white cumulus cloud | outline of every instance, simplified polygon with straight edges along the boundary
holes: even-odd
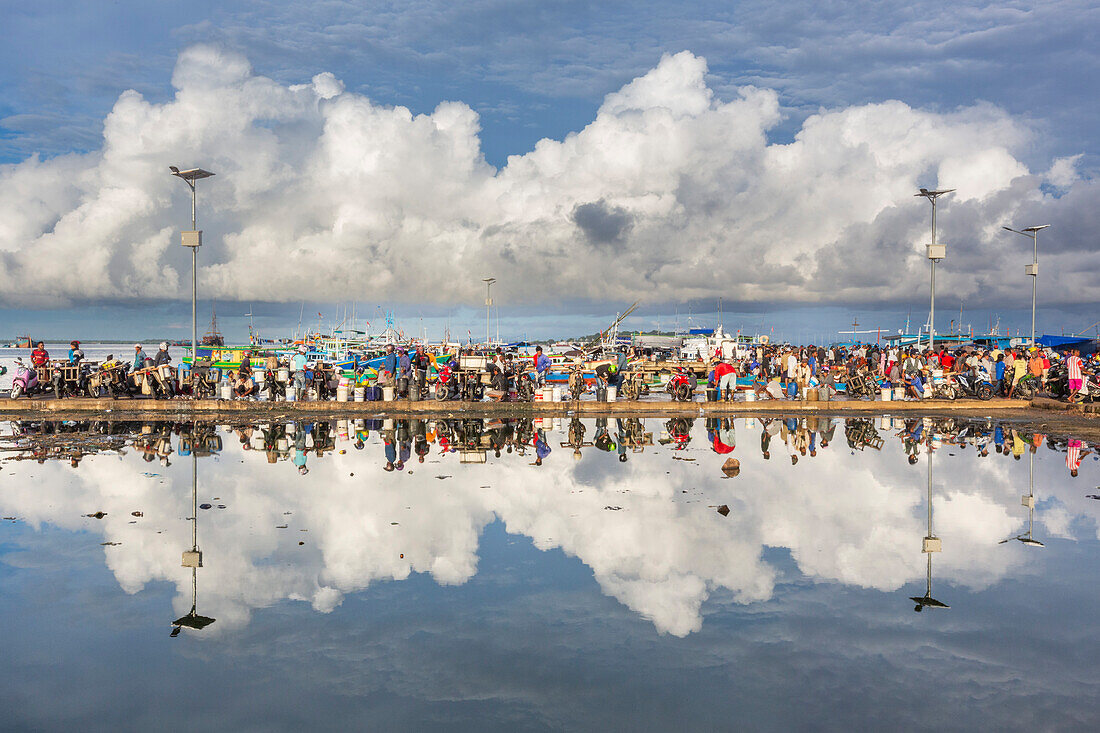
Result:
[[[1100,263],[1089,238],[1098,196],[1095,185],[1074,175],[1071,158],[1052,162],[1048,172],[1032,174],[1021,161],[1031,131],[998,107],[982,103],[946,112],[921,111],[897,100],[818,112],[808,117],[791,142],[771,142],[768,135],[782,120],[777,92],[746,85],[724,100],[707,87],[707,61],[686,51],[663,57],[655,68],[609,95],[587,127],[560,140],[545,139],[498,170],[482,157],[479,116],[464,102],[444,102],[428,115],[377,104],[323,71],[306,84],[284,85],[255,73],[245,57],[202,44],[182,52],[173,75],[174,97],[157,104],[130,90],[120,96],[104,123],[101,149],[0,167],[0,291],[8,302],[52,304],[102,298],[186,298],[190,269],[177,232],[189,225],[188,192],[166,166],[204,166],[218,175],[199,183],[199,227],[206,231],[199,276],[204,296],[238,300],[386,299],[410,302],[478,302],[478,273],[493,272],[500,295],[539,304],[567,297],[601,300],[633,299],[641,292],[655,302],[724,295],[743,300],[846,301],[901,299],[924,277],[927,204],[912,197],[918,185],[958,188],[941,210],[941,232],[952,248],[940,272],[945,288],[974,304],[1004,296],[1024,282],[1010,253],[1024,245],[1004,237],[1001,223],[1068,223],[1046,239],[1048,268],[1069,286],[1050,298],[1100,300],[1092,272]]]

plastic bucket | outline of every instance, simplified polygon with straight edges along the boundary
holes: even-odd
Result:
[[[818,388],[814,387],[806,388],[806,392],[805,399],[808,401],[815,402],[819,400],[819,393]]]
[[[276,449],[281,452],[288,450],[289,444],[288,440],[284,437],[285,438],[278,438],[276,442]]]
[[[892,388],[888,387],[882,387],[881,390],[881,401],[891,401],[893,392]]]
[[[552,388],[553,402],[561,402],[563,395],[563,391],[561,387],[557,386]]]
[[[418,382],[410,382],[410,383],[407,395],[407,399],[410,401],[420,401],[420,388]]]
[[[232,385],[228,382],[221,385],[220,398],[226,400],[233,399],[233,389]]]
[[[607,402],[607,388],[601,386],[596,388],[596,397],[597,401],[602,402]]]
[[[705,391],[706,393],[706,402],[716,402],[718,399],[718,392],[717,388],[707,387]]]
[[[900,401],[904,400],[905,396],[905,387],[895,387],[893,390],[893,397],[895,401]]]
[[[612,385],[607,387],[606,392],[606,398],[607,402],[615,402],[617,398],[617,386]]]
[[[400,395],[407,395],[409,386],[409,380],[405,377],[401,377],[396,380],[396,390],[395,394]]]
[[[277,372],[277,381],[284,383],[288,382],[290,378],[288,369],[279,369]]]
[[[542,390],[536,389],[532,399],[535,401],[544,401],[544,395]]]
[[[554,401],[554,391],[552,387],[543,387],[542,390],[542,397],[543,401],[550,402]]]
[[[348,402],[348,388],[346,384],[339,384],[336,391],[336,401],[341,402]]]
[[[294,402],[296,398],[295,390],[292,385],[288,384],[285,390],[285,402]]]
[[[745,392],[745,402],[754,402],[756,399],[756,393],[751,389]]]
[[[354,390],[354,402],[365,402],[365,387],[355,387]]]
[[[392,386],[382,386],[382,401],[394,401],[394,392],[395,388]]]

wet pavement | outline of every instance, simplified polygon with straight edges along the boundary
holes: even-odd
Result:
[[[695,418],[338,420],[239,425],[126,421],[11,422],[0,430],[0,637],[6,641],[0,696],[12,729],[345,729],[352,725],[391,730],[607,730],[856,728],[1092,728],[1100,716],[1095,623],[1100,468],[1095,445],[1068,435],[1046,435],[1019,423],[900,417],[696,419]]]

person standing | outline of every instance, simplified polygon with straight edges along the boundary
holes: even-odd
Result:
[[[74,339],[71,343],[68,355],[68,360],[71,365],[79,364],[84,358],[84,353],[80,348],[80,341]]]
[[[37,368],[39,368],[47,366],[49,362],[49,354],[45,347],[44,342],[40,341],[37,344],[30,357],[32,365]]]
[[[549,372],[551,364],[550,360],[543,352],[542,346],[536,346],[535,353],[533,359],[533,366],[535,370],[539,386],[545,385],[545,379]]]
[[[167,342],[161,342],[157,354],[153,357],[154,365],[158,367],[163,365],[167,365],[171,363],[171,357],[168,352],[168,346]]]
[[[134,352],[133,369],[139,369],[143,367],[146,359],[149,358],[142,348],[141,344],[134,344]]]
[[[1078,393],[1082,390],[1083,385],[1082,362],[1079,350],[1073,349],[1066,361],[1068,381],[1068,402],[1072,404],[1076,402]]]
[[[306,369],[307,357],[306,359],[307,348],[302,344],[290,360],[290,368],[293,374],[293,382],[296,400],[301,400],[306,388]]]

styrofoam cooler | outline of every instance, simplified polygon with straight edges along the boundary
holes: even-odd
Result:
[[[266,373],[265,369],[261,368],[253,369],[253,374],[252,379],[258,384],[262,385],[264,382],[266,377]]]
[[[394,386],[382,386],[382,401],[394,401],[395,388]]]
[[[608,385],[606,392],[607,398],[607,402],[615,402],[617,398],[617,386],[613,385]]]
[[[882,401],[892,401],[893,390],[891,387],[882,387],[880,391]]]
[[[893,391],[893,396],[894,400],[899,401],[904,400],[905,396],[905,387],[895,387]]]
[[[285,391],[285,402],[294,402],[296,398],[295,390],[292,384],[287,384]]]
[[[354,388],[353,394],[355,402],[365,402],[365,387],[360,387],[358,386]]]
[[[933,384],[940,384],[944,382],[943,369],[937,369],[931,371],[932,381]]]
[[[539,389],[536,389],[532,399],[535,401],[543,401],[544,399],[543,391]]]

